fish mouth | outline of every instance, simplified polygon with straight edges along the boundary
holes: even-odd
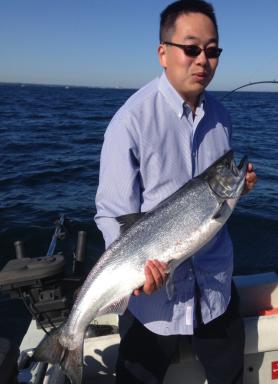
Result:
[[[230,197],[234,198],[238,198],[241,194],[244,188],[246,172],[247,172],[248,164],[248,156],[244,154],[237,167],[235,160],[232,160],[231,164],[231,168],[230,168],[234,176],[235,185],[231,188],[230,193],[231,191],[231,195]]]
[[[231,150],[225,154],[223,160],[219,159],[218,162],[214,168],[212,167],[208,182],[209,182],[210,187],[215,194],[221,198],[224,199],[238,198],[241,194],[244,188],[246,172],[247,172],[248,160],[247,156],[243,156],[243,157],[240,161],[238,167],[234,159],[232,150]]]
[[[232,161],[231,165],[231,169],[235,177],[242,177],[246,174],[248,165],[248,156],[246,155],[244,155],[240,161],[238,166],[237,166],[235,161]]]
[[[247,171],[248,161],[248,157],[246,154],[241,160],[238,166],[239,171],[240,170],[244,168],[245,168],[246,172]]]

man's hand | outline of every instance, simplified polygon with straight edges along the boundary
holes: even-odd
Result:
[[[243,193],[245,194],[246,193],[250,192],[254,187],[256,183],[257,179],[256,173],[254,172],[253,165],[250,163],[249,162],[247,169],[247,171],[245,181],[245,185]]]
[[[140,295],[142,291],[146,294],[149,295],[160,288],[166,280],[168,275],[167,272],[167,265],[166,263],[160,262],[157,260],[148,260],[145,266],[145,275],[146,279],[145,283],[143,287],[138,289],[135,289],[133,293],[136,297]]]

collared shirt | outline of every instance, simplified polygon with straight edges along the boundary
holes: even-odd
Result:
[[[231,134],[231,126],[229,117],[221,104],[206,92],[202,96],[194,114],[169,82],[164,72],[161,77],[154,80],[131,96],[115,115],[107,128],[101,154],[100,177],[96,198],[97,213],[95,217],[96,224],[103,234],[107,246],[119,236],[119,225],[114,218],[125,214],[148,211],[177,190],[188,181],[202,172],[230,148]],[[132,296],[129,303],[129,309],[137,319],[153,332],[164,335],[177,334],[193,334],[196,323],[196,297],[198,296],[202,321],[206,323],[221,315],[225,310],[230,300],[230,288],[233,265],[233,254],[231,241],[225,226],[209,243],[196,254],[177,268],[173,277],[173,297],[169,300],[164,287],[148,296],[142,293],[139,297]]]

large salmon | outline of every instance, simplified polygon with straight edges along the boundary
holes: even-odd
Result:
[[[135,289],[143,285],[145,280],[144,267],[148,259],[156,259],[169,264],[170,275],[179,264],[194,254],[211,239],[223,226],[231,214],[244,188],[247,160],[243,158],[238,168],[233,158],[233,152],[229,151],[201,174],[187,183],[177,191],[149,212],[135,216],[137,219],[127,230],[126,227],[120,237],[107,249],[89,274],[81,289],[67,321],[64,325],[43,340],[36,349],[34,355],[35,360],[59,364],[73,384],[80,384],[82,380],[83,364],[83,344],[85,331],[89,324],[95,317],[109,313],[123,313],[127,306],[130,296]],[[120,218],[120,222],[127,221],[128,216]]]

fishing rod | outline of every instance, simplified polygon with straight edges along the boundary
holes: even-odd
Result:
[[[222,100],[228,96],[229,96],[234,93],[238,90],[246,87],[255,85],[260,84],[278,84],[278,81],[274,80],[271,80],[267,81],[259,81],[247,83],[236,88],[231,91],[229,91],[220,99]]]
[[[63,230],[64,226],[65,219],[63,214],[62,214],[56,223],[56,227],[48,250],[46,256],[53,256],[53,255],[55,251],[57,240],[61,238],[65,235],[64,228]]]

